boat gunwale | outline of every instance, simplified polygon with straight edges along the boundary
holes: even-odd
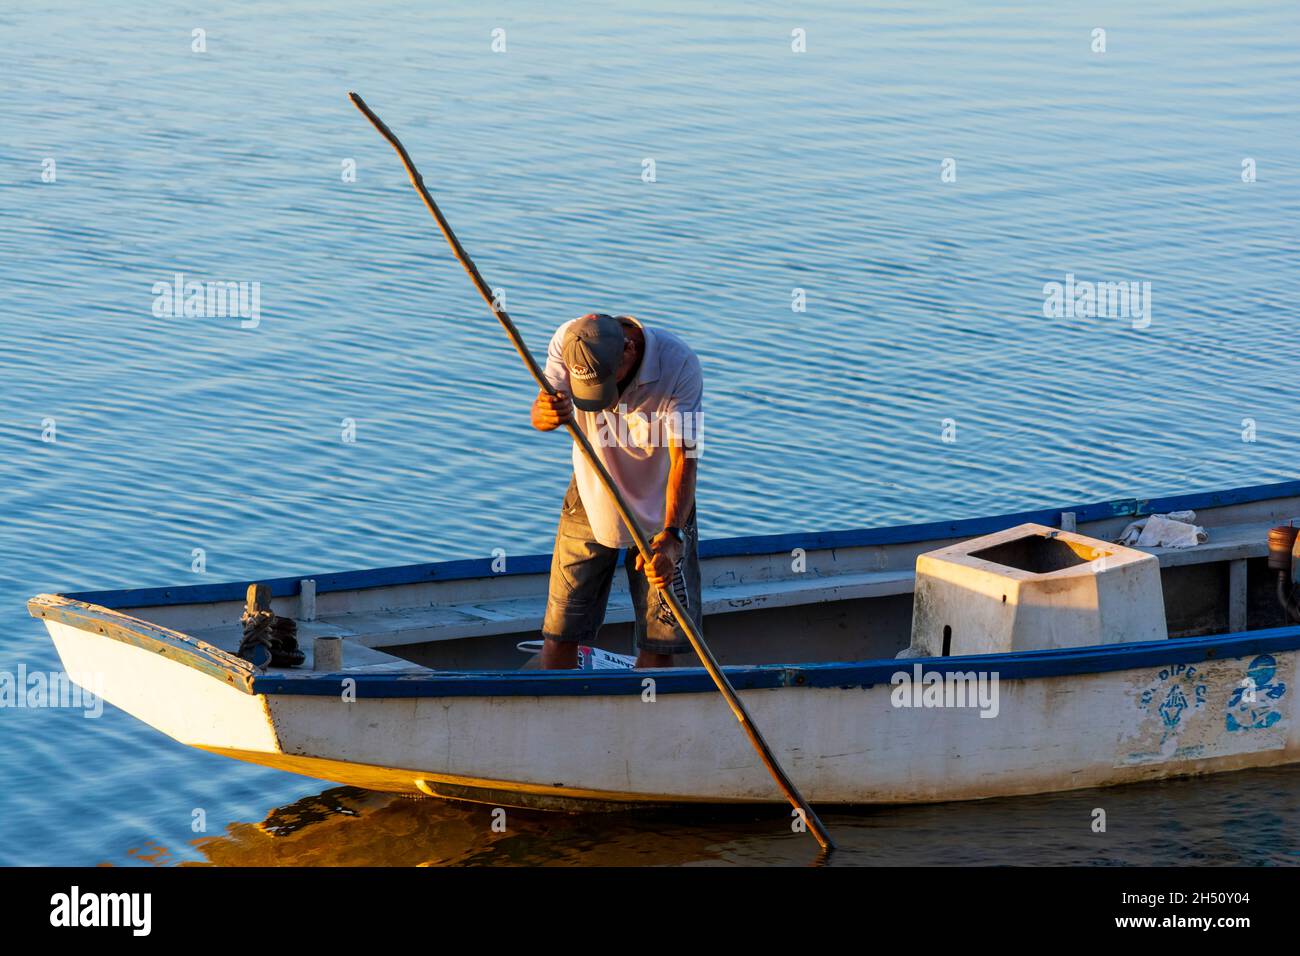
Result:
[[[42,594],[29,599],[27,607],[31,616],[45,620],[53,620],[88,633],[92,633],[160,654],[206,674],[250,695],[256,695],[253,684],[258,671],[252,663],[188,634],[128,615],[118,610],[93,604],[57,594]]]
[[[156,625],[108,608],[49,594],[33,597],[27,605],[32,616],[60,622],[108,638],[156,652],[251,695],[292,696],[338,696],[343,682],[350,679],[357,699],[429,697],[604,696],[643,694],[645,679],[654,679],[656,693],[706,693],[716,688],[704,667],[593,671],[571,670],[543,671],[436,671],[422,668],[409,674],[378,674],[304,671],[286,674],[260,673],[250,662],[182,632]],[[1018,680],[1111,672],[1146,667],[1162,667],[1285,652],[1300,648],[1300,625],[1203,637],[981,655],[791,664],[728,665],[722,668],[736,689],[862,688],[891,683],[895,674],[915,671],[945,674],[996,673],[999,680]]]
[[[743,536],[700,541],[701,559],[775,554],[801,548],[806,551],[919,543],[980,536],[1030,522],[1059,528],[1062,512],[1074,512],[1076,524],[1146,514],[1220,507],[1300,496],[1300,480],[1205,492],[1195,492],[1147,499],[1131,498],[989,516],[916,524],[847,530]],[[494,578],[550,572],[551,554],[512,556],[504,570],[493,570],[494,558],[466,559],[317,574],[305,574],[264,580],[274,598],[298,596],[303,579],[316,581],[316,594],[425,583]],[[243,600],[249,581],[59,593],[61,597],[108,609],[170,606]]]

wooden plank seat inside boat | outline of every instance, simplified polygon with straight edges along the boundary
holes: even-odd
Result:
[[[323,616],[321,620],[334,628],[337,635],[373,648],[536,631],[541,628],[546,602],[546,575],[537,575],[535,593],[494,599],[473,599],[422,607],[399,607]],[[796,575],[786,578],[732,583],[725,575],[703,589],[704,613],[708,616],[755,610],[912,594],[915,574],[911,568]],[[1143,548],[1158,557],[1163,568],[1264,557],[1268,524],[1235,525],[1212,528],[1210,541],[1191,549]],[[606,624],[624,624],[633,620],[633,611],[629,593],[617,583],[609,599]],[[705,563],[706,582],[709,568]]]
[[[1208,527],[1209,541],[1191,548],[1137,548],[1159,557],[1162,568],[1263,557],[1267,556],[1267,533],[1273,522]]]
[[[321,621],[333,627],[333,633],[373,648],[540,630],[546,606],[546,577],[539,577],[540,593],[494,600],[481,600],[435,606],[395,608],[323,617]],[[710,587],[702,590],[705,616],[729,612],[912,593],[914,576],[912,571],[883,571],[752,583]],[[615,588],[609,597],[606,624],[628,623],[634,619],[630,594],[623,588]]]

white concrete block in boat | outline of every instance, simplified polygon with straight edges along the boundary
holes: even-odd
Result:
[[[942,656],[1013,652],[1167,639],[1159,559],[1153,555],[1079,534],[1029,523],[922,554],[917,558],[910,656]]]

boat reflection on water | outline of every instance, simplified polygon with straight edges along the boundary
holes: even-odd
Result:
[[[232,822],[224,835],[201,838],[193,842],[209,864],[223,866],[317,866],[564,865],[627,866],[726,863],[728,853],[747,842],[762,842],[767,862],[800,865],[811,859],[807,835],[792,834],[772,809],[645,810],[625,813],[576,815],[537,812],[368,791],[351,787],[336,787],[272,810],[261,823]]]
[[[271,811],[261,823],[232,822],[224,835],[199,838],[194,845],[209,866],[481,866],[810,865],[818,859],[806,835],[791,833],[780,812],[767,808],[699,808],[574,815],[505,810],[504,832],[493,831],[493,807],[335,787]],[[1300,861],[1300,767],[1285,767],[1060,794],[917,806],[879,807],[827,814],[825,820],[841,849],[829,862],[836,865],[1293,865]],[[129,855],[158,866],[173,862],[164,848],[155,846]],[[1105,831],[1095,829],[1098,809],[1105,811]]]

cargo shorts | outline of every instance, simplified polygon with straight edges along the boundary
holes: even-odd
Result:
[[[551,566],[548,599],[542,630],[543,638],[559,641],[593,644],[603,622],[620,549],[604,546],[595,540],[573,478],[563,501]],[[635,647],[655,653],[666,654],[690,653],[692,649],[686,635],[677,622],[669,605],[635,565],[638,550],[628,547],[624,563],[634,608]],[[701,580],[695,512],[693,507],[684,530],[683,553],[676,570],[674,589],[702,634]],[[659,530],[646,529],[651,536]]]

